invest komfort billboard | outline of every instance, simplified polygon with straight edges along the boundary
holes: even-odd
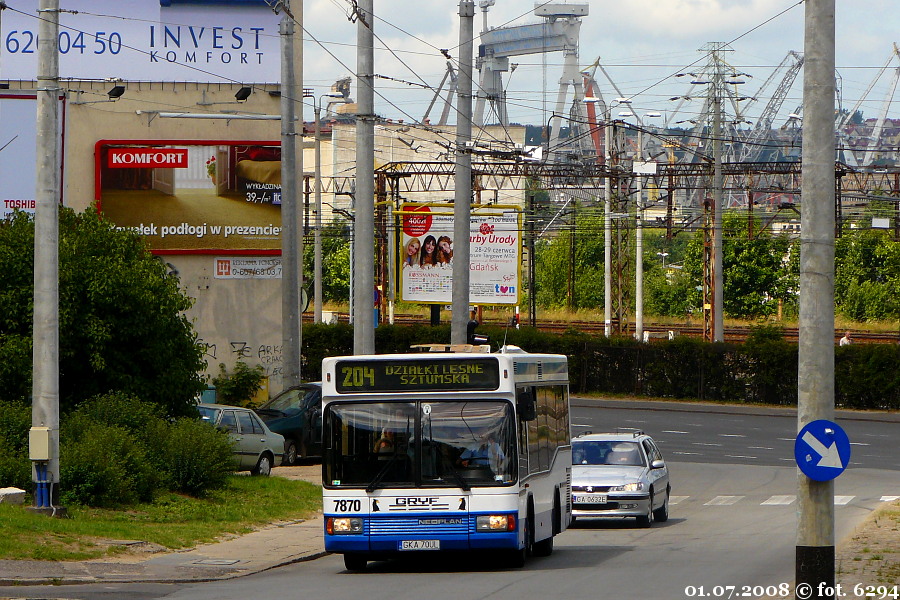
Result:
[[[452,267],[455,257],[453,205],[441,203],[409,203],[402,205],[399,215],[400,245],[399,252],[398,285],[400,299],[411,302],[448,304],[452,302]],[[469,230],[470,240],[469,262],[470,284],[470,303],[476,305],[514,305],[519,304],[522,255],[521,209],[514,206],[490,205],[472,205]]]
[[[227,82],[280,82],[280,47],[278,27],[281,18],[262,0],[67,0],[59,16],[59,71],[62,78],[87,79],[121,78],[125,80]],[[0,22],[4,79],[34,80],[37,70],[38,0],[8,0]]]

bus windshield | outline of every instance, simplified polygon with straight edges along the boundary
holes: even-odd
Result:
[[[516,481],[515,468],[517,464],[512,404],[506,401],[485,401],[455,402],[430,399],[416,402],[331,403],[326,409],[324,425],[329,448],[324,457],[325,486],[365,487],[370,490],[386,487],[463,487],[510,485]]]

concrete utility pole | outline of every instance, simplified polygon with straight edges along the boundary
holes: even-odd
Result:
[[[280,28],[281,42],[281,94],[280,99],[281,117],[282,243],[282,314],[283,364],[282,387],[286,389],[301,382],[301,325],[300,288],[302,284],[302,235],[298,209],[297,174],[302,172],[302,156],[298,161],[296,124],[298,116],[294,107],[300,107],[298,117],[302,120],[302,82],[296,82],[294,54],[294,18],[302,24],[302,4],[298,3],[298,17],[291,12],[290,0],[284,0],[279,6],[283,12]]]
[[[834,241],[835,157],[834,114],[835,86],[835,0],[809,0],[805,7],[805,58],[803,99],[804,117],[802,137],[802,197],[800,275],[799,353],[798,373],[798,432],[811,421],[834,419]],[[812,480],[798,470],[798,518],[796,552],[796,570],[797,598],[809,598],[800,594],[801,585],[810,585],[818,596],[819,585],[834,587],[835,575],[834,506],[834,482]]]
[[[470,243],[470,229],[472,190],[471,144],[472,124],[472,67],[475,6],[473,0],[461,0],[459,4],[460,29],[459,36],[459,71],[457,93],[457,121],[454,210],[454,222],[452,291],[451,344],[467,344],[467,326],[469,321]]]
[[[35,483],[34,510],[59,516],[65,512],[55,508],[60,475],[59,454],[59,275],[58,271],[59,221],[59,203],[61,196],[59,94],[59,55],[58,50],[59,0],[41,0],[39,7],[39,58],[37,80],[37,169],[35,223],[32,424],[29,434],[30,457],[32,461],[32,478]]]
[[[374,247],[375,241],[374,204],[374,65],[373,0],[360,0],[357,4],[357,58],[358,112],[356,120],[356,173],[353,263],[355,267],[352,312],[354,331],[354,354],[374,354],[374,295],[375,291],[374,274]]]

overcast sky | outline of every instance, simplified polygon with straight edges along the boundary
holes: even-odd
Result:
[[[725,59],[739,71],[752,74],[740,92],[752,97],[790,50],[802,52],[805,3],[789,0],[588,0],[589,12],[581,26],[580,64],[586,68],[598,58],[624,95],[632,97],[636,113],[672,111],[677,104],[668,98],[691,93],[689,82],[670,77],[679,72],[698,69],[707,63],[700,49],[709,42],[728,42],[732,50]],[[458,3],[448,0],[374,0],[376,48],[375,67],[376,74],[434,87],[440,83],[446,64],[438,49],[449,48],[454,59],[458,58]],[[893,43],[900,35],[900,12],[896,0],[837,0],[836,65],[841,78],[844,108],[853,107],[893,54]],[[336,79],[355,71],[356,24],[349,22],[351,0],[306,0],[304,22],[307,31],[304,85],[323,91]],[[519,65],[508,83],[508,111],[512,122],[541,124],[554,108],[563,58],[561,53],[512,58]],[[377,79],[376,113],[388,118],[421,119],[435,92],[389,80]],[[538,22],[532,0],[497,0],[487,15],[490,27],[512,26]],[[877,116],[900,60],[894,56],[889,68],[878,81],[862,107],[865,117]],[[784,103],[781,120],[801,104],[802,76]],[[596,78],[607,101],[619,96],[597,70]],[[763,98],[748,111],[751,120],[766,104]],[[482,11],[476,7],[475,36],[482,30]],[[895,99],[888,115],[900,117]],[[685,105],[681,111],[700,110],[702,103],[693,108]]]

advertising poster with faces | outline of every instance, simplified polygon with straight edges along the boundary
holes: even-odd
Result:
[[[409,203],[402,206],[399,217],[399,238],[398,297],[409,302],[449,304],[452,300],[452,268],[454,257],[454,224],[452,204],[423,204]],[[473,205],[470,220],[470,303],[478,305],[514,305],[519,303],[522,252],[521,211],[518,207],[494,205],[487,206]]]

